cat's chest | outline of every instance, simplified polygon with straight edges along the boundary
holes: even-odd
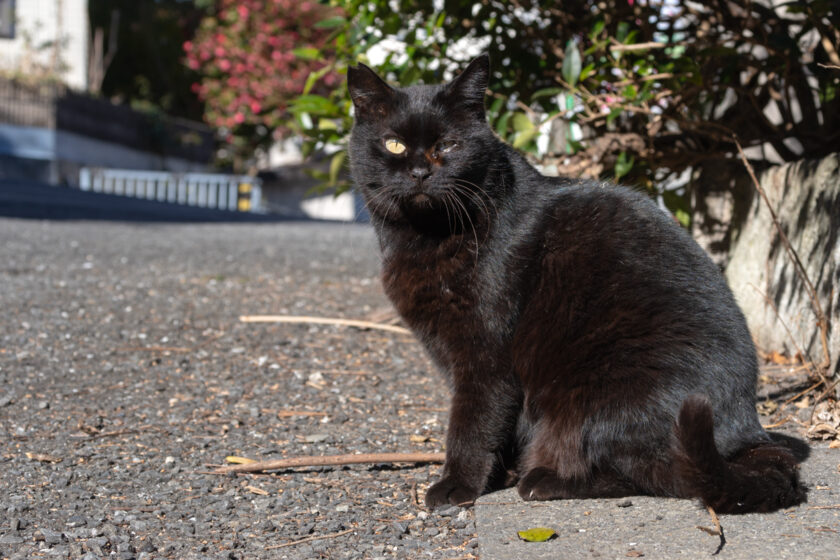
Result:
[[[451,324],[468,322],[478,311],[478,290],[480,282],[476,275],[476,260],[469,261],[466,255],[449,255],[431,251],[394,253],[383,260],[382,278],[384,290],[395,306],[412,328],[424,331],[439,329],[442,323]]]

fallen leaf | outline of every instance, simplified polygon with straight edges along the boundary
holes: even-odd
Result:
[[[626,553],[627,558],[628,557],[642,557],[645,555],[642,552],[634,549],[632,549]]]
[[[253,459],[243,457],[233,456],[227,456],[225,459],[226,462],[234,464],[247,464],[257,462]]]
[[[767,400],[756,404],[756,408],[759,414],[764,415],[770,415],[774,413],[778,409],[778,405],[775,401],[771,401]]]
[[[827,440],[840,438],[840,407],[836,401],[829,399],[817,404],[812,414],[812,426],[806,431],[806,436],[812,439],[818,439]]]
[[[429,436],[418,435],[416,434],[411,434],[410,437],[410,441],[414,443],[423,443],[428,441],[429,440]]]
[[[840,448],[840,440],[834,440],[829,444],[829,448],[831,449],[835,449]]]
[[[523,540],[529,542],[544,542],[556,536],[556,532],[550,528],[539,527],[517,532],[518,536]]]
[[[264,496],[268,496],[269,492],[263,489],[253,486],[248,485],[244,488],[252,493]]]
[[[310,411],[284,410],[277,413],[278,418],[284,418],[302,416],[326,416],[326,412]]]
[[[25,455],[29,459],[41,462],[55,463],[62,462],[63,458],[52,456],[52,455],[37,453],[26,452]]]
[[[776,351],[773,351],[766,356],[768,361],[778,365],[787,365],[793,363],[795,363],[795,359],[789,358],[780,353]]]

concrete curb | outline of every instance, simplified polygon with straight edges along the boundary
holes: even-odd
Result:
[[[710,557],[718,551],[720,538],[699,530],[698,526],[711,527],[713,523],[708,513],[697,501],[644,497],[614,499],[526,502],[520,499],[514,488],[482,496],[477,502],[475,510],[481,560],[500,560],[581,558],[620,559],[639,557],[650,559],[683,557],[688,558]],[[822,445],[814,448],[802,466],[802,477],[808,488],[808,504],[771,514],[720,515],[726,541],[715,557],[722,559],[840,559],[840,449],[829,449]],[[545,543],[531,543],[520,540],[516,532],[534,527],[547,527],[557,531],[557,537]]]

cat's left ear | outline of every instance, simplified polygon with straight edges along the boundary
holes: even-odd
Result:
[[[349,67],[347,76],[349,93],[355,108],[357,116],[372,113],[385,113],[388,104],[396,92],[370,68],[360,62],[357,67]]]
[[[479,110],[483,115],[485,93],[488,87],[490,67],[489,56],[485,53],[473,60],[464,71],[445,87],[446,96],[470,108]]]

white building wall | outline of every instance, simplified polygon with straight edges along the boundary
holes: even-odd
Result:
[[[35,75],[52,72],[62,81],[73,89],[88,90],[88,57],[89,35],[88,0],[16,0],[15,5],[15,38],[0,38],[0,70]],[[59,46],[56,60],[56,50],[50,45],[57,41]]]

